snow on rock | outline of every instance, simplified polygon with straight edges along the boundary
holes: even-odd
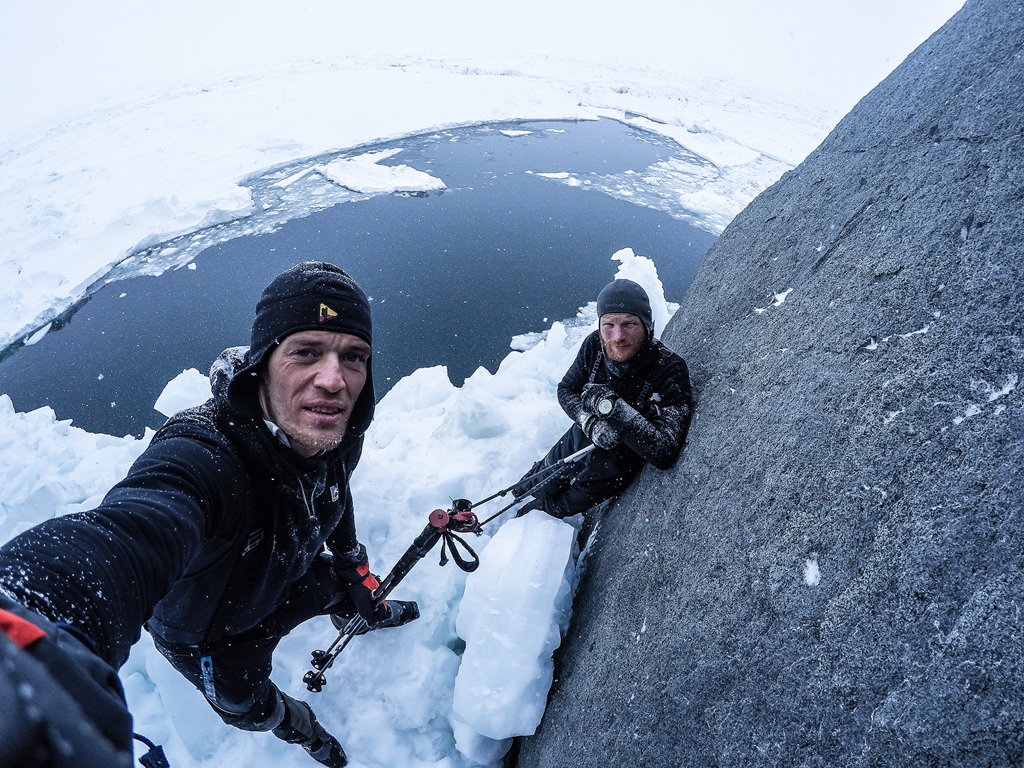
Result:
[[[200,405],[206,401],[211,395],[209,378],[193,368],[183,371],[166,385],[157,399],[153,408],[165,416],[170,417],[183,410]]]
[[[572,593],[569,579],[573,569],[571,551],[576,532],[572,526],[537,510],[505,523],[490,541],[480,568],[468,577],[455,628],[467,644],[454,685],[452,719],[467,726],[480,735],[496,741],[534,733],[542,717],[553,672],[552,652],[560,643],[562,629],[567,625]],[[468,758],[473,756],[457,738],[459,748]],[[480,743],[470,739],[471,750],[480,749]]]
[[[780,293],[773,293],[772,296],[773,301],[767,308],[755,307],[753,311],[757,314],[763,314],[769,309],[780,307],[784,304],[792,290],[794,289],[790,288]]]

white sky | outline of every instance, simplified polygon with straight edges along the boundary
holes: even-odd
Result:
[[[402,56],[488,54],[515,60],[517,51],[545,52],[553,56],[612,56],[636,61],[637,66],[690,67],[740,77],[815,96],[845,110],[888,74],[902,59],[962,6],[962,0],[636,0],[628,4],[603,0],[524,0],[514,3],[473,0],[394,0],[378,3],[325,0],[284,3],[274,0],[222,0],[214,4],[203,1],[99,0],[79,4],[62,0],[0,0],[0,136],[32,126],[65,109],[80,109],[101,100],[140,95],[152,88],[221,71],[234,73],[287,58],[311,59],[341,55]]]

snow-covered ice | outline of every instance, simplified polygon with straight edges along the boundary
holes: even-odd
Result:
[[[489,543],[480,568],[468,576],[455,628],[466,644],[454,686],[452,719],[467,729],[456,728],[456,742],[460,752],[471,758],[478,752],[478,742],[464,733],[469,729],[488,740],[501,741],[535,732],[543,714],[553,674],[552,655],[567,627],[572,591],[573,564],[571,555],[576,528],[537,510],[503,524]],[[491,746],[484,742],[488,756]]]
[[[185,370],[169,382],[158,397],[154,407],[158,412],[168,417],[204,401],[210,397],[211,391],[209,378],[193,368]]]
[[[403,164],[393,166],[380,166],[380,161],[393,156],[401,151],[399,148],[365,153],[354,157],[337,160],[322,166],[316,166],[315,170],[334,182],[355,192],[371,194],[381,194],[395,192],[426,192],[445,189],[444,181]]]

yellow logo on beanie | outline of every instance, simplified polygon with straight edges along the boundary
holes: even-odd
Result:
[[[338,316],[338,313],[325,304],[321,303],[320,308],[319,322],[322,323],[327,322]]]

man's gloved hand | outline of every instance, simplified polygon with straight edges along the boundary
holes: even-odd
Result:
[[[535,475],[542,467],[542,462],[538,461],[533,464],[528,472],[522,476],[518,482],[509,489],[515,499],[519,499],[527,495],[527,491],[537,484]]]
[[[331,576],[343,586],[359,614],[368,625],[372,627],[378,623],[392,618],[392,611],[385,601],[375,606],[373,592],[379,587],[379,580],[369,571],[368,558],[364,545],[360,544],[356,548],[345,554],[332,553]]]
[[[582,392],[582,404],[586,410],[595,415],[608,415],[606,410],[603,414],[600,408],[602,402],[607,400],[613,403],[618,397],[614,390],[607,384],[591,384],[584,385]]]
[[[577,423],[586,436],[599,448],[606,450],[610,450],[620,443],[620,437],[618,431],[604,419],[582,411],[577,418]]]
[[[587,437],[590,438],[593,427],[597,420],[596,416],[583,410],[577,415],[576,423]]]
[[[388,612],[388,616],[372,625],[363,627],[352,634],[359,635],[375,630],[402,626],[420,617],[418,603],[414,601],[388,600],[382,605]],[[339,631],[345,629],[353,616],[349,614],[335,613],[330,615],[331,622]]]
[[[594,418],[589,436],[593,443],[599,448],[606,450],[610,450],[614,448],[621,442],[619,432],[605,420]]]

